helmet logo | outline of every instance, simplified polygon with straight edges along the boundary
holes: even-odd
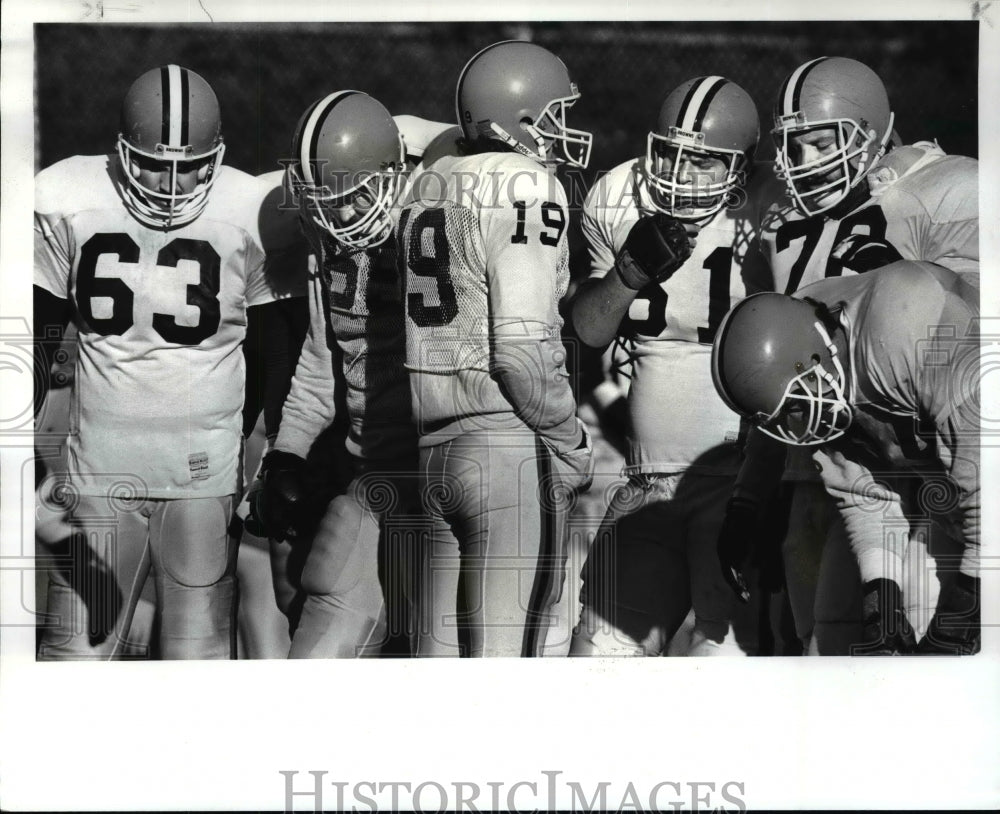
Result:
[[[687,143],[696,146],[700,146],[704,145],[705,139],[705,133],[686,130],[673,126],[668,129],[668,138]]]
[[[776,128],[780,128],[798,126],[804,125],[808,123],[805,115],[802,110],[798,110],[792,113],[782,115],[782,114],[775,115],[774,120]]]
[[[169,158],[174,157],[184,158],[192,154],[192,149],[190,145],[178,147],[157,143],[153,151],[158,155],[162,155]]]

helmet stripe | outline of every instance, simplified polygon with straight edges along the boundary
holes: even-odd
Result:
[[[165,143],[173,147],[183,146],[181,139],[181,129],[183,101],[181,86],[181,69],[176,65],[167,65],[169,89],[168,106],[169,127],[168,139]]]
[[[168,66],[160,69],[161,91],[161,130],[160,143],[165,144],[169,143],[170,117],[170,93],[169,70]]]
[[[317,153],[319,140],[323,125],[328,117],[337,105],[350,96],[357,94],[357,91],[339,91],[328,95],[315,104],[307,116],[299,136],[299,142],[296,146],[300,170],[304,181],[309,184],[316,184],[313,169],[313,163]]]
[[[691,129],[696,132],[702,131],[704,124],[704,119],[708,112],[712,103],[717,95],[728,82],[727,80],[721,77],[709,77],[713,80],[717,80],[712,83],[711,87],[707,88],[697,110],[697,113],[694,125]]]
[[[800,106],[800,95],[806,78],[817,65],[829,59],[828,57],[821,57],[803,64],[787,78],[779,94],[779,115],[790,115],[796,113]]]
[[[180,97],[181,107],[181,114],[180,145],[185,146],[190,143],[189,127],[190,109],[189,86],[189,71],[186,69],[180,69],[181,81]]]
[[[704,117],[712,100],[727,80],[720,76],[699,77],[692,85],[685,97],[678,113],[677,127],[685,131],[697,132],[701,130]]]

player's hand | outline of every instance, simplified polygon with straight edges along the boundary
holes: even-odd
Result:
[[[917,647],[917,652],[921,654],[969,655],[980,652],[981,642],[980,606],[980,582],[978,578],[959,573],[953,583],[942,588],[937,609],[924,636]]]
[[[266,536],[278,541],[295,540],[299,535],[301,525],[308,515],[307,507],[308,501],[305,480],[306,461],[295,454],[274,449],[266,454],[262,462],[259,483],[252,486],[248,498],[250,511],[246,528],[259,536]]]
[[[913,630],[905,614],[901,591],[898,585],[890,579],[879,578],[865,583],[862,606],[863,616],[863,644],[851,646],[851,655],[905,655],[914,652],[916,643]]]
[[[759,511],[757,505],[752,501],[743,498],[731,497],[727,504],[722,524],[717,541],[717,552],[723,576],[732,591],[741,602],[748,603],[750,599],[750,593],[744,571],[751,554],[753,537],[756,530]]]
[[[694,244],[694,238],[683,222],[669,215],[659,212],[652,215],[644,215],[633,225],[615,262],[615,270],[628,288],[638,291],[650,284],[664,281],[680,268],[690,255]]]

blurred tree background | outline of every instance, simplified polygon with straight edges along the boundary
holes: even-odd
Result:
[[[722,74],[743,85],[758,103],[765,135],[770,128],[771,108],[781,80],[800,63],[820,55],[844,55],[864,61],[884,79],[904,141],[936,137],[947,152],[976,156],[978,31],[976,22],[690,23],[658,22],[607,23],[344,23],[236,25],[94,25],[40,24],[36,26],[37,170],[69,155],[111,151],[117,131],[119,102],[133,79],[148,69],[173,61],[199,72],[216,88],[222,108],[228,163],[254,174],[277,168],[276,160],[286,156],[294,124],[309,103],[335,89],[352,88],[367,91],[393,111],[446,121],[454,120],[454,86],[462,66],[478,49],[501,39],[530,39],[551,49],[565,61],[584,95],[571,114],[572,124],[595,132],[591,172],[605,170],[641,151],[664,94],[687,78],[710,73]],[[774,155],[768,139],[764,138],[761,156]]]

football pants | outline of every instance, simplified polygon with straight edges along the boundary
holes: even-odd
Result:
[[[124,500],[82,495],[70,512],[71,535],[55,547],[59,565],[50,575],[48,610],[53,622],[41,633],[39,659],[119,659],[135,647],[126,636],[147,575],[153,574],[159,619],[159,646],[162,659],[227,659],[235,657],[236,571],[237,547],[226,533],[235,497],[166,500],[156,499]]]
[[[289,658],[345,658],[399,655],[399,641],[404,649],[409,632],[405,582],[412,570],[404,561],[413,544],[408,535],[412,516],[419,508],[414,474],[396,464],[380,470],[379,465],[368,463],[368,471],[359,474],[344,493],[331,499],[307,551],[299,579],[303,600],[289,653]]]
[[[515,657],[543,655],[563,588],[566,557],[565,534],[572,498],[553,466],[553,454],[530,430],[499,432],[481,429],[420,451],[421,483],[429,535],[421,545],[420,570],[415,586],[417,623],[414,652],[419,656]]]

